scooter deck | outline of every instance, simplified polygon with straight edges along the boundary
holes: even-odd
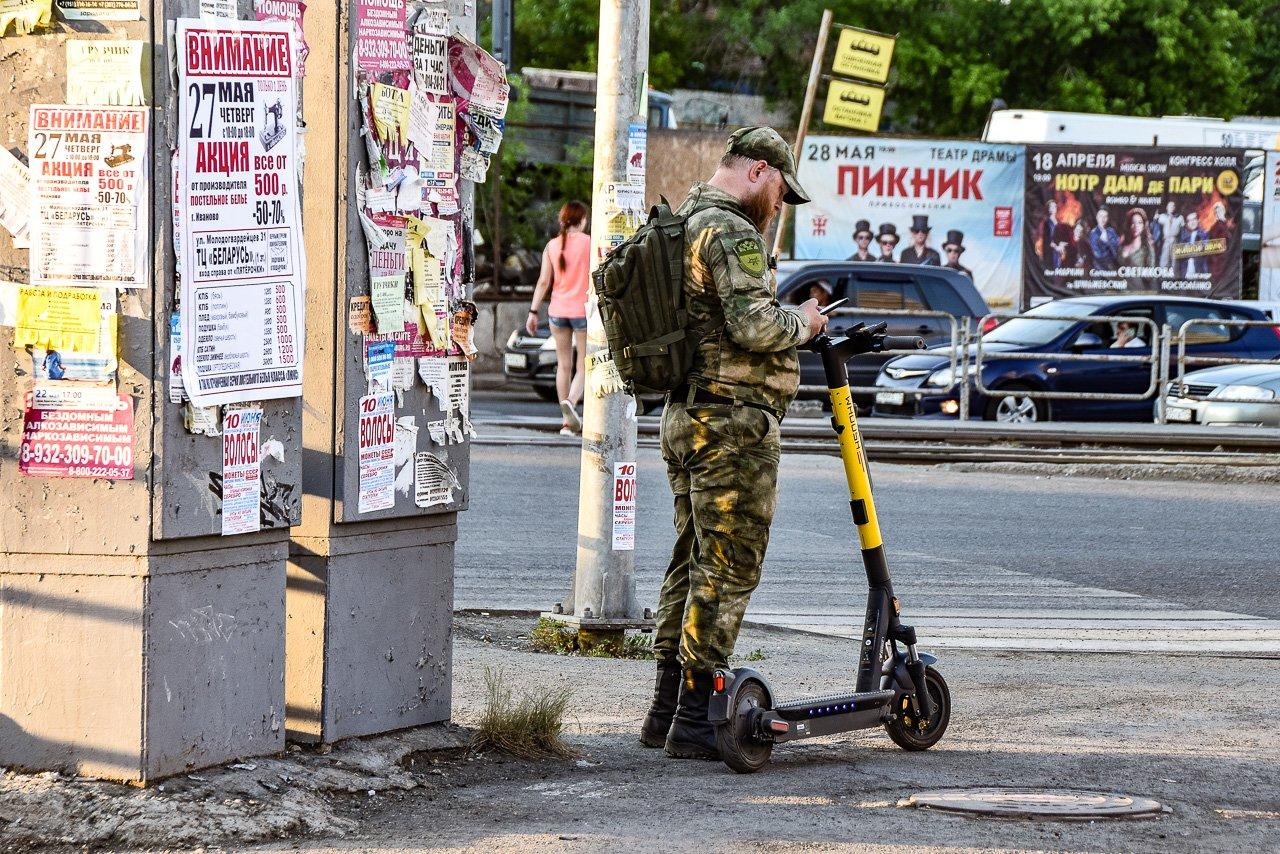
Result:
[[[810,697],[800,698],[776,704],[774,708],[785,720],[800,720],[834,714],[866,710],[883,706],[892,701],[896,691],[890,689],[865,692],[836,692]]]

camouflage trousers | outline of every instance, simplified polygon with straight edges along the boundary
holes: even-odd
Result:
[[[668,401],[661,421],[661,447],[675,501],[676,542],[661,590],[654,648],[658,661],[678,660],[684,669],[705,672],[726,665],[751,595],[759,581],[776,504],[776,485],[780,451],[780,428],[776,417],[754,407],[694,404]]]

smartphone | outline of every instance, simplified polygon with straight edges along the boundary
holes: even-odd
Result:
[[[819,314],[826,316],[831,312],[847,302],[847,298],[843,298],[829,304],[826,306],[819,309]]]

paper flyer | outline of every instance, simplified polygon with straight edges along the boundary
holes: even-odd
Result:
[[[390,342],[380,342],[366,346],[366,368],[369,390],[370,394],[384,393],[392,390],[392,370],[394,359],[395,345]]]
[[[147,54],[144,42],[69,39],[66,44],[67,78],[67,100],[69,104],[92,105],[144,106],[147,102],[146,91],[143,77]]]
[[[373,219],[386,238],[381,244],[369,247],[368,258],[370,273],[371,305],[379,335],[404,331],[405,274],[407,270],[406,251],[406,221],[404,217],[387,214],[375,214]]]
[[[301,396],[302,390],[302,296],[306,272],[298,204],[297,99],[292,23],[229,21],[212,28],[200,20],[178,20],[180,115],[177,157],[181,160],[178,200],[182,211],[181,247],[184,254],[181,301],[184,380],[188,395],[199,406]]]
[[[480,46],[456,33],[450,36],[448,43],[450,79],[453,94],[469,102],[470,109],[484,111],[497,118],[504,118],[508,107],[509,87],[504,66]]]
[[[187,398],[183,384],[181,370],[181,327],[180,316],[177,311],[170,314],[169,335],[169,357],[170,363],[167,387],[169,402],[177,404],[184,402]]]
[[[59,15],[66,20],[135,21],[142,18],[140,0],[56,0],[56,5]]]
[[[461,488],[457,477],[444,461],[429,452],[423,451],[415,455],[415,505],[422,508],[448,504],[454,502],[454,490]]]
[[[614,464],[614,478],[612,547],[613,551],[630,551],[635,549],[636,488],[637,482],[635,462],[619,462]]]
[[[348,313],[348,328],[351,333],[357,334],[376,333],[376,328],[372,319],[371,301],[368,296],[355,296],[350,298]]]
[[[449,95],[448,72],[448,56],[449,10],[446,4],[432,4],[421,7],[414,21],[411,36],[411,51],[414,83],[419,90],[442,95]]]
[[[142,107],[79,107],[56,105],[31,105],[29,122],[31,278],[36,285],[146,287],[148,283],[148,212],[139,205],[148,198],[147,183],[148,108]]]
[[[22,438],[18,456],[20,473],[29,476],[128,480],[133,478],[133,452],[134,426],[132,397],[107,388],[56,383],[49,386],[38,385],[27,395]]]
[[[448,389],[448,359],[441,357],[425,357],[418,360],[418,370],[419,376],[435,398],[439,409],[447,412],[449,402]]]
[[[301,0],[254,0],[255,19],[259,21],[287,21],[295,26],[295,47],[297,51],[297,67],[296,76],[300,78],[305,75],[305,61],[309,54],[309,47],[305,40],[304,17],[307,7]]]
[[[359,472],[357,513],[363,513],[394,508],[394,446],[395,434],[393,393],[387,392],[361,397],[359,407],[358,443]]]
[[[437,189],[453,185],[457,178],[455,169],[456,117],[456,100],[449,96],[415,92],[411,102],[408,124],[408,134],[419,154],[419,174],[429,186]]]
[[[237,0],[199,0],[198,11],[200,18],[209,21],[234,20],[238,18]]]
[[[406,13],[404,0],[357,0],[355,6],[356,44],[355,61],[358,69],[373,73],[403,71],[408,71],[411,67],[406,36]]]
[[[29,207],[31,200],[30,177],[28,167],[18,159],[6,148],[0,148],[0,223],[12,237],[15,248],[23,248],[29,245]]]
[[[221,406],[202,407],[196,407],[189,400],[183,407],[184,428],[187,432],[197,435],[215,436],[221,434],[220,419]]]
[[[394,140],[401,146],[407,145],[408,139],[410,104],[410,90],[378,83],[373,83],[370,90],[374,123],[380,141],[385,145]]]
[[[37,29],[49,27],[52,13],[50,0],[0,0],[0,37],[7,34],[12,23],[15,34],[20,35],[31,33]]]
[[[101,298],[97,289],[38,287],[33,286],[19,288],[14,340],[14,348],[21,348],[29,345],[49,350],[71,350],[94,353],[100,350],[101,314]]]
[[[414,490],[415,472],[413,462],[417,441],[418,428],[414,416],[403,416],[396,419],[394,447],[395,492],[409,499]]]
[[[644,187],[646,179],[647,151],[647,125],[643,122],[631,122],[628,126],[628,154],[626,166],[626,183]]]
[[[260,407],[228,408],[224,414],[223,427],[222,536],[260,531],[261,475],[259,446],[262,411]]]

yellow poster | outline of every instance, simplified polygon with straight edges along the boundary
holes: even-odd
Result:
[[[832,66],[833,73],[878,83],[887,82],[896,40],[894,36],[844,26],[839,36]]]
[[[371,88],[373,118],[379,139],[388,142],[394,135],[402,146],[406,144],[408,139],[410,103],[408,90],[375,82]]]
[[[52,0],[0,0],[0,36],[8,35],[10,24],[14,24],[14,34],[23,35],[40,28],[47,28],[50,24],[52,9]]]
[[[74,40],[66,42],[67,64],[67,104],[84,105],[146,106],[147,98],[144,83],[147,52],[142,41]]]
[[[98,289],[80,288],[26,287],[19,288],[14,346],[20,348],[29,345],[47,350],[72,351],[83,353],[97,353],[101,345],[103,333],[102,299]]]
[[[822,120],[827,124],[861,131],[874,132],[878,130],[884,99],[884,89],[876,86],[832,79],[829,86]]]

